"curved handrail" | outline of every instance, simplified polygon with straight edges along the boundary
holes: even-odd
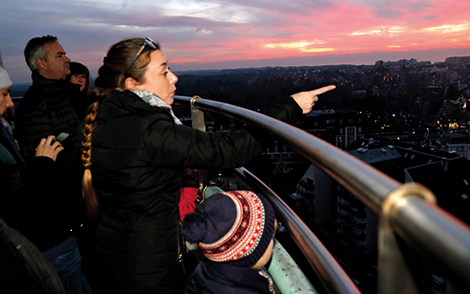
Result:
[[[302,130],[265,115],[240,107],[200,98],[193,101],[193,105],[200,109],[219,113],[259,127],[274,137],[282,141],[324,171],[359,199],[374,212],[381,217],[381,222],[394,227],[393,235],[397,234],[412,248],[425,259],[434,262],[443,269],[448,279],[459,285],[463,285],[470,289],[470,228],[464,223],[448,214],[430,201],[433,197],[429,190],[420,185],[407,183],[407,187],[412,187],[412,193],[406,193],[407,189],[403,189],[402,184],[340,149]],[[175,96],[175,103],[189,105],[191,98],[183,96]],[[398,194],[401,190],[406,190],[403,196],[397,197],[388,197]],[[292,235],[297,243],[302,245],[302,240],[298,236]],[[433,236],[437,231],[443,238]],[[433,229],[428,229],[431,222]],[[422,240],[432,240],[432,242],[427,242]],[[315,270],[323,270],[321,267]]]
[[[289,207],[284,201],[259,179],[246,169],[242,167],[234,169],[234,174],[255,192],[263,195],[270,199],[276,211],[280,220],[293,237],[294,240],[317,274],[320,277],[324,287],[331,293],[360,293],[355,285],[330,253],[321,242],[310,230],[305,224]]]
[[[382,204],[389,193],[401,185],[400,183],[340,149],[302,130],[263,114],[244,108],[220,102],[200,98],[194,101],[194,105],[201,109],[219,113],[259,127],[274,137],[284,142],[297,152],[320,168],[360,199],[371,209],[377,214],[380,214]],[[183,96],[174,96],[176,103],[188,105],[191,98]]]

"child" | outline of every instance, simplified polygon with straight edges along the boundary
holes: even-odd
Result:
[[[189,279],[185,293],[279,293],[268,273],[263,268],[271,257],[273,246],[273,237],[275,229],[275,215],[271,204],[264,198],[248,191],[228,191],[215,194],[197,206],[195,212],[187,215],[183,222],[181,233],[186,240],[192,243],[197,243],[203,254],[206,258],[201,261]]]

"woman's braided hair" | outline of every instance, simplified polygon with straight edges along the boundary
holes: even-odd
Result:
[[[87,212],[90,217],[96,218],[99,212],[96,192],[93,185],[91,169],[92,159],[92,138],[93,132],[97,123],[96,119],[103,99],[114,90],[125,90],[125,80],[130,77],[139,82],[145,82],[144,77],[147,65],[150,63],[150,53],[154,50],[146,46],[134,64],[129,68],[127,68],[131,61],[144,43],[144,38],[132,38],[123,40],[111,46],[106,56],[103,61],[103,64],[98,71],[98,76],[95,82],[95,89],[92,94],[92,98],[95,102],[89,106],[87,115],[84,121],[82,144],[82,161],[85,168],[82,183],[82,189],[83,195],[87,208]],[[160,49],[159,45],[155,43],[156,51]]]

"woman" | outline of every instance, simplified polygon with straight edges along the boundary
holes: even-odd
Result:
[[[71,74],[67,76],[67,80],[68,80],[72,83],[80,85],[80,92],[81,92],[87,96],[91,95],[90,78],[90,73],[87,67],[84,65],[80,63],[76,62],[69,62]]]
[[[74,108],[81,122],[83,120],[86,114],[87,109],[90,104],[90,96],[91,92],[90,81],[90,73],[87,67],[81,63],[75,62],[69,62],[71,73],[67,76],[66,80],[70,81],[71,83],[76,84],[80,86],[80,101],[71,101]]]
[[[174,115],[171,108],[178,78],[168,69],[168,62],[159,45],[150,39],[134,38],[121,41],[111,47],[100,69],[95,84],[96,103],[91,104],[85,121],[82,158],[85,168],[83,183],[84,195],[90,215],[98,216],[98,204],[100,216],[96,239],[97,261],[109,279],[105,286],[117,286],[111,291],[159,293],[179,293],[184,287],[183,269],[178,260],[179,252],[179,214],[178,203],[182,172],[185,167],[198,168],[230,168],[244,165],[263,150],[261,132],[242,130],[228,134],[206,133],[184,126]],[[334,85],[313,91],[298,93],[271,108],[268,114],[289,122],[297,121],[303,113],[310,112],[318,95],[334,88]]]

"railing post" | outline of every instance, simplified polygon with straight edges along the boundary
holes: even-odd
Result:
[[[426,188],[419,184],[405,184],[391,192],[385,200],[383,204],[379,222],[378,259],[378,293],[429,293],[430,289],[430,281],[431,277],[429,269],[425,265],[421,257],[396,234],[393,227],[393,213],[398,203],[408,197],[417,197],[421,199],[435,203],[436,200],[433,194]]]
[[[200,110],[194,104],[196,100],[202,98],[199,96],[193,96],[190,101],[190,105],[192,122],[192,128],[205,132],[206,130],[205,124],[204,113]],[[202,169],[198,170],[199,186],[200,194],[203,195],[204,183],[204,181],[208,178],[209,174],[208,170],[200,170]],[[204,199],[203,197],[201,201],[205,200]]]
[[[192,122],[192,128],[197,129],[205,132],[206,128],[205,127],[204,113],[195,106],[194,103],[197,99],[202,98],[199,96],[195,96],[191,99],[190,103]]]

